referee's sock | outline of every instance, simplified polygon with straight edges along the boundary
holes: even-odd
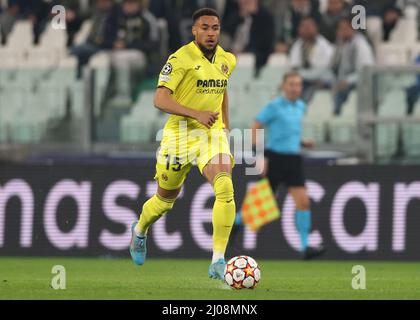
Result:
[[[310,232],[311,226],[311,211],[309,210],[297,210],[296,213],[295,219],[296,227],[300,235],[301,243],[301,251],[304,253],[308,246],[308,240]]]

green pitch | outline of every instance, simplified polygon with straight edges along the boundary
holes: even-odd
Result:
[[[149,259],[144,267],[137,267],[128,259],[40,258],[0,258],[0,299],[178,299],[329,299],[420,299],[420,263],[352,262],[314,261],[313,262],[258,260],[262,274],[262,280],[256,289],[236,291],[231,290],[218,281],[207,278],[208,260],[167,260]],[[51,286],[51,281],[54,276],[51,272],[53,265],[64,265],[66,272],[66,290],[54,290]],[[351,285],[353,276],[351,268],[355,265],[364,265],[366,272],[366,290],[354,290]]]

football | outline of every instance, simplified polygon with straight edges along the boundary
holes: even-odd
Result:
[[[251,257],[242,255],[234,257],[227,262],[225,269],[224,280],[226,284],[235,289],[252,289],[256,287],[259,282],[261,278],[261,272],[257,263],[256,260]]]

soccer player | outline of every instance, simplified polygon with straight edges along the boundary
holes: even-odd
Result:
[[[306,191],[302,157],[300,154],[301,147],[311,148],[314,146],[314,142],[310,140],[302,140],[302,121],[305,114],[306,106],[301,97],[303,81],[301,76],[296,72],[293,71],[285,74],[282,85],[283,95],[278,97],[269,103],[260,111],[252,128],[253,136],[253,148],[256,149],[255,145],[256,141],[256,130],[261,129],[265,127],[268,132],[268,138],[265,153],[264,170],[263,175],[267,177],[274,193],[281,182],[285,184],[295,203],[296,207],[295,221],[296,227],[300,235],[301,245],[301,251],[304,259],[309,259],[324,253],[324,248],[313,248],[308,246],[308,239],[311,227],[311,220],[310,201]]]
[[[129,250],[134,263],[141,265],[145,263],[147,231],[154,222],[171,210],[187,175],[193,164],[197,165],[201,173],[212,185],[215,195],[215,200],[212,213],[213,237],[213,258],[208,270],[210,278],[223,279],[225,263],[224,255],[235,217],[235,202],[231,173],[234,164],[226,132],[229,128],[228,97],[226,89],[229,78],[236,65],[236,59],[234,55],[223,50],[218,44],[220,33],[220,18],[216,11],[206,8],[194,12],[192,30],[195,40],[184,46],[170,56],[161,71],[153,104],[159,109],[171,114],[164,128],[163,136],[157,158],[155,179],[158,183],[157,193],[143,204],[139,221],[132,224],[132,238]]]

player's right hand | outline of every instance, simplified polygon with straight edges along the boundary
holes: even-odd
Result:
[[[197,115],[196,116],[196,120],[200,122],[200,123],[208,128],[211,128],[212,126],[217,120],[219,116],[219,113],[217,112],[205,111],[198,111]]]

